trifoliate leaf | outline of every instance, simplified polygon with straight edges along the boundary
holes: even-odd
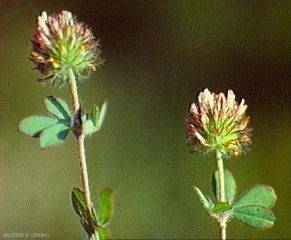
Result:
[[[23,119],[19,124],[19,131],[20,131],[29,136],[31,136],[37,138],[41,135],[40,134],[43,130],[48,128],[56,124],[57,124],[58,120],[54,118],[43,116],[33,116]]]
[[[67,136],[70,129],[70,126],[62,122],[60,122],[42,131],[40,135],[40,144],[42,148],[45,148],[60,144],[64,142]]]
[[[254,228],[261,229],[269,228],[273,226],[275,220],[275,216],[274,215],[269,209],[262,206],[256,206],[254,205],[252,206],[234,207],[233,210],[234,210],[232,215],[234,218],[247,225]]]
[[[106,103],[105,101],[101,107],[100,113],[98,107],[94,105],[91,110],[91,112],[83,116],[82,119],[83,124],[82,125],[82,132],[86,137],[86,135],[90,135],[95,132],[100,130],[101,127],[104,121],[105,115],[107,108],[107,101]]]
[[[65,119],[66,121],[70,122],[71,119],[70,114],[69,108],[66,102],[63,100],[59,98],[56,98],[52,96],[47,96],[49,97],[45,97],[44,100],[45,107],[47,110],[49,112],[56,117],[61,120],[61,119]]]
[[[271,208],[274,205],[277,198],[274,189],[269,186],[260,185],[256,185],[243,195],[234,205],[235,207],[239,207],[253,205],[259,205],[267,208]]]

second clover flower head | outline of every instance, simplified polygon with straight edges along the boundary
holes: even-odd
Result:
[[[226,97],[223,93],[215,94],[217,93],[212,93],[207,89],[206,89],[200,93],[197,98],[198,102],[191,104],[189,112],[190,117],[186,119],[187,135],[190,147],[190,152],[195,153],[205,153],[211,151],[220,151],[225,157],[236,156],[247,150],[251,142],[251,130],[248,126],[250,118],[245,115],[247,107],[243,98],[239,105],[235,100],[235,96],[232,90],[228,90]]]
[[[46,12],[42,12],[37,19],[37,27],[32,42],[32,50],[29,58],[34,62],[36,68],[44,76],[39,80],[40,82],[49,81],[54,85],[65,85],[69,80],[72,73],[80,80],[87,78],[90,72],[96,70],[96,67],[103,63],[103,61],[100,56],[101,52],[99,42],[94,36],[90,29],[82,23],[78,22],[74,16],[68,11],[62,11],[59,14],[48,16]]]

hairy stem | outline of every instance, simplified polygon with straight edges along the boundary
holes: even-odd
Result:
[[[85,140],[85,136],[81,133],[77,135],[73,128],[73,131],[76,137],[77,143],[78,153],[82,183],[85,196],[85,200],[87,215],[88,226],[86,226],[86,229],[89,239],[95,239],[94,232],[94,228],[91,216],[92,211],[91,206],[90,194],[89,183],[87,168],[85,150],[85,146],[84,142]],[[74,116],[79,114],[79,118],[81,117],[79,100],[75,76],[72,70],[70,72],[70,86],[72,101],[73,102]]]
[[[219,187],[220,197],[219,201],[221,202],[225,202],[225,187],[224,174],[224,170],[222,154],[218,151],[216,151],[216,157],[218,169]],[[227,226],[226,222],[227,218],[225,218],[222,214],[220,221],[220,238],[221,240],[225,240],[226,238],[226,226]]]

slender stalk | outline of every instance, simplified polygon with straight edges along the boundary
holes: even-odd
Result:
[[[216,151],[216,157],[218,169],[219,184],[220,200],[218,201],[222,202],[225,202],[225,187],[224,174],[224,170],[222,154],[218,151]],[[225,240],[226,238],[226,226],[227,226],[226,222],[227,218],[225,218],[222,214],[220,221],[220,238],[221,240]]]
[[[90,240],[94,240],[95,239],[94,228],[91,216],[92,211],[91,206],[90,194],[89,183],[87,168],[85,150],[85,146],[84,142],[86,137],[82,134],[78,135],[80,136],[76,136],[78,152],[79,156],[80,169],[82,182],[85,198],[85,200],[87,215],[88,226],[86,228],[87,233]],[[74,114],[76,115],[80,109],[79,99],[77,89],[76,81],[75,76],[72,70],[70,72],[70,87],[72,100],[73,104]]]
[[[79,110],[80,107],[78,94],[76,82],[75,76],[72,70],[69,71],[70,75],[70,87],[72,100],[73,104],[73,108],[75,113]]]
[[[216,155],[218,171],[219,180],[220,186],[219,185],[220,189],[220,202],[225,202],[225,188],[224,173],[224,169],[222,155],[219,151],[216,151]]]

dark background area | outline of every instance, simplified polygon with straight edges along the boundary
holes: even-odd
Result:
[[[1,206],[1,239],[4,233],[16,232],[25,233],[40,232],[49,233],[51,239],[84,239],[85,235],[70,204],[70,192],[73,186],[81,186],[75,143],[72,134],[64,145],[41,151],[37,140],[26,137],[17,132],[18,121],[28,116],[46,114],[41,100],[46,96],[52,95],[71,101],[68,88],[58,89],[36,83],[39,73],[31,70],[33,66],[28,59],[31,47],[30,42],[36,27],[36,17],[43,9],[50,14],[65,10],[71,11],[79,20],[91,26],[96,37],[101,39],[103,58],[107,60],[101,70],[93,74],[91,79],[79,85],[81,100],[86,109],[90,109],[93,103],[100,105],[105,98],[109,101],[109,108],[102,131],[87,138],[86,145],[92,199],[96,207],[99,194],[103,187],[109,186],[115,190],[115,212],[110,228],[115,239],[211,239],[218,238],[219,229],[203,209],[191,187],[195,185],[212,197],[210,180],[215,164],[213,156],[189,155],[185,135],[184,120],[191,102],[195,101],[198,93],[206,87],[215,92],[226,92],[228,88],[234,91],[238,101],[243,97],[246,101],[253,131],[253,142],[251,151],[244,155],[226,162],[225,166],[233,172],[238,186],[238,196],[256,183],[273,186],[279,198],[273,210],[276,217],[275,225],[270,229],[260,231],[246,227],[235,221],[230,222],[227,229],[227,238],[232,239],[290,239],[291,206],[290,135],[290,52],[291,36],[290,1],[128,1],[25,1],[10,0],[0,2],[1,80]]]

